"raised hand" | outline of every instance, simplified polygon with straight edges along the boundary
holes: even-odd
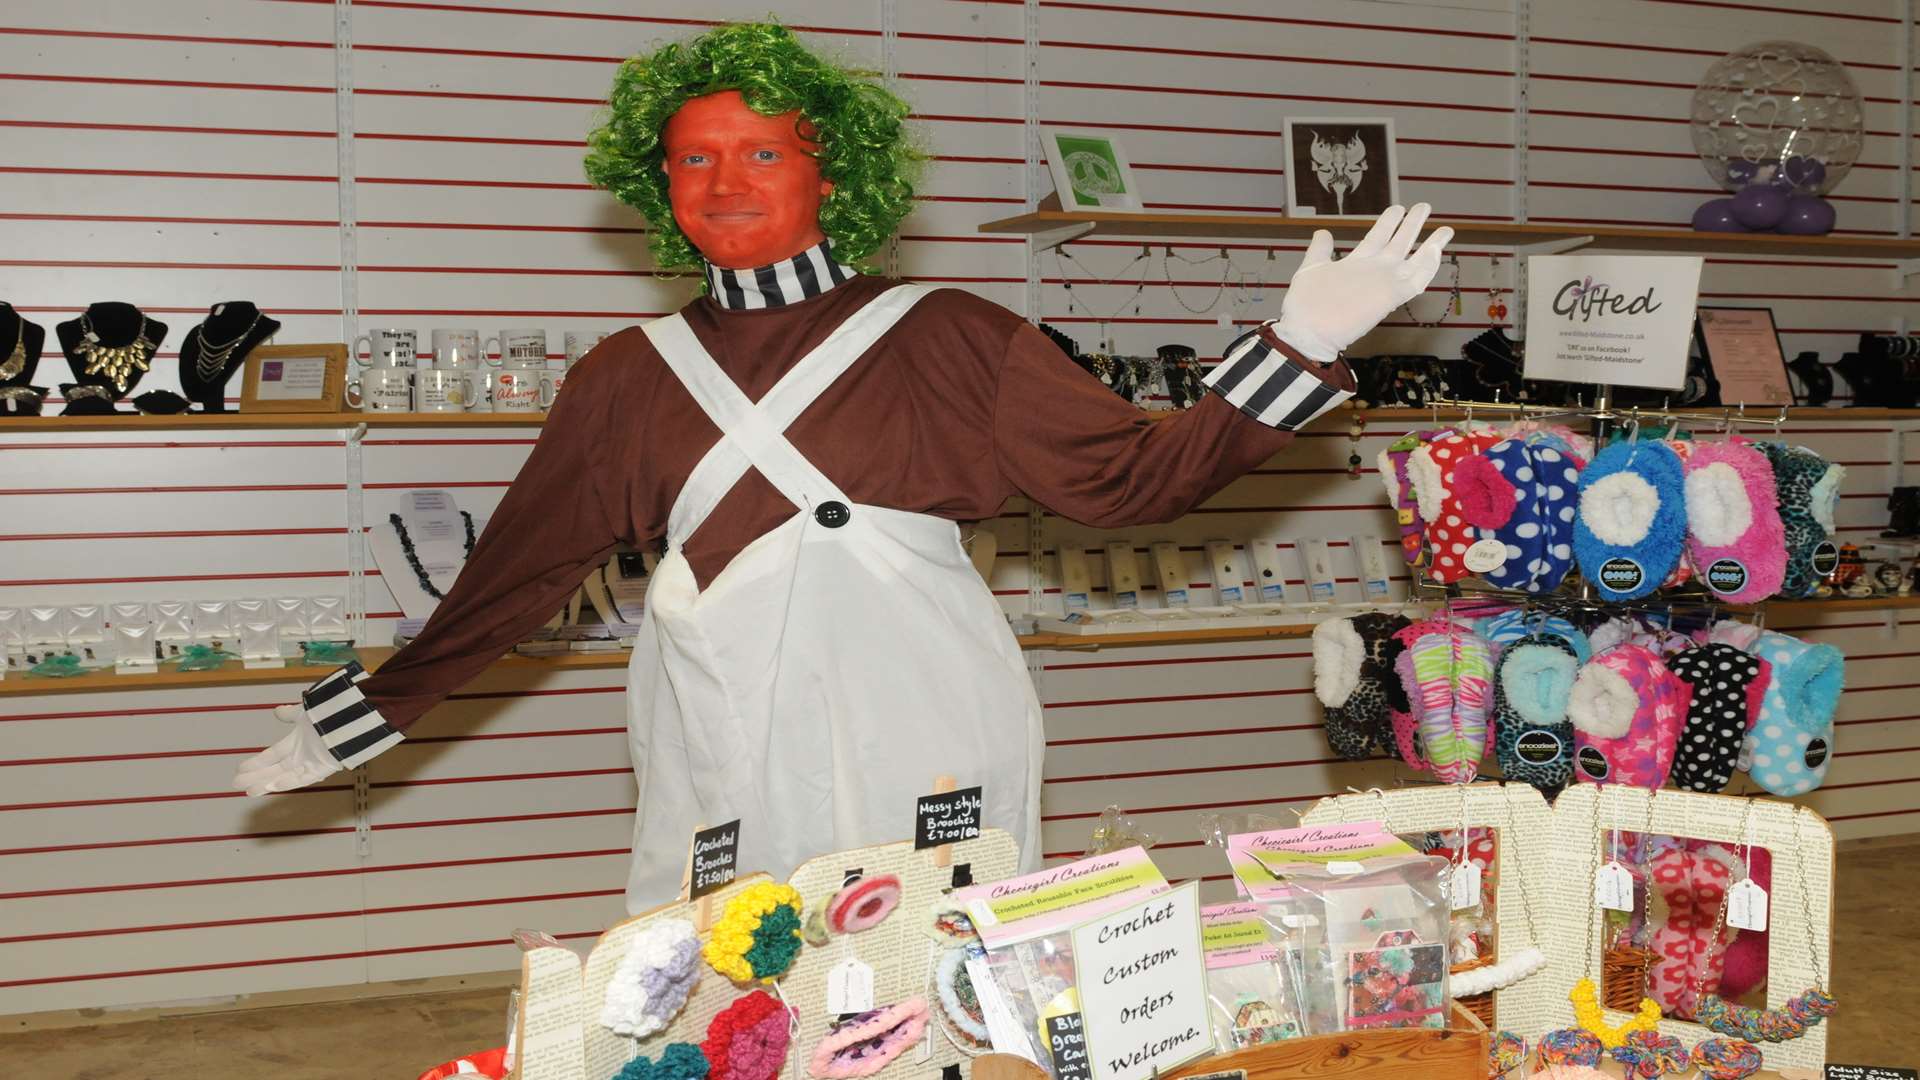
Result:
[[[274,745],[240,762],[232,785],[250,796],[259,796],[308,786],[341,769],[340,763],[327,748],[301,705],[287,704],[276,707],[275,715],[281,722],[293,724],[293,730]]]
[[[1302,262],[1292,275],[1275,335],[1312,360],[1328,364],[1398,307],[1422,293],[1437,274],[1443,248],[1453,235],[1452,228],[1437,228],[1415,252],[1412,246],[1430,213],[1431,206],[1421,202],[1410,209],[1390,206],[1346,258],[1333,260],[1333,236],[1325,230],[1315,231]]]

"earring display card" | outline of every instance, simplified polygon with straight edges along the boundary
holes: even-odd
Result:
[[[1141,586],[1138,563],[1134,548],[1130,541],[1112,541],[1105,545],[1108,568],[1108,584],[1114,607],[1121,609],[1139,608],[1139,593]]]
[[[1237,547],[1229,540],[1213,540],[1206,543],[1206,551],[1218,602],[1224,604],[1235,604],[1243,602],[1247,599],[1244,581],[1243,565]]]
[[[1351,545],[1356,554],[1364,599],[1371,603],[1385,602],[1390,596],[1390,580],[1387,560],[1382,540],[1376,536],[1357,536],[1352,538]]]
[[[1188,606],[1187,576],[1183,557],[1176,543],[1169,541],[1152,543],[1151,550],[1155,576],[1161,592],[1164,605],[1169,608]]]
[[[1091,572],[1084,549],[1077,543],[1063,539],[1059,542],[1058,555],[1061,568],[1063,602],[1065,613],[1089,610],[1092,585]]]
[[[1327,541],[1323,539],[1300,540],[1297,545],[1302,555],[1310,603],[1325,604],[1334,602],[1337,590],[1337,584],[1330,552]]]
[[[1283,604],[1286,600],[1286,573],[1280,541],[1272,538],[1258,538],[1248,544],[1255,574],[1257,600],[1264,604]]]

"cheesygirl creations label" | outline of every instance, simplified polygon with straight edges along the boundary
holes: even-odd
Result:
[[[1086,919],[1167,891],[1169,886],[1159,869],[1141,848],[1136,846],[1003,881],[955,889],[952,897],[967,910],[986,948],[995,949],[1067,929]]]
[[[1367,821],[1237,834],[1228,837],[1228,858],[1239,894],[1255,901],[1284,899],[1288,894],[1283,878],[1290,868],[1306,865],[1330,866],[1343,863],[1358,865],[1359,860],[1379,856],[1416,853],[1409,845],[1387,832],[1379,821]]]
[[[1207,906],[1202,909],[1201,922],[1202,944],[1206,968],[1211,969],[1238,967],[1258,963],[1272,963],[1278,959],[1280,949],[1269,938],[1266,924],[1261,916],[1261,906],[1247,901]]]
[[[1197,881],[1179,887],[1072,927],[1074,959],[1093,1080],[1142,1080],[1212,1051],[1204,957],[1201,939]]]

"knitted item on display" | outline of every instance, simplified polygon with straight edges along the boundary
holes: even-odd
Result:
[[[901,883],[897,876],[888,874],[860,878],[847,884],[833,897],[828,906],[827,922],[830,929],[836,934],[849,934],[871,929],[885,920],[898,904],[901,897]]]
[[[1665,661],[1671,673],[1692,687],[1686,717],[1679,739],[1670,778],[1675,787],[1710,794],[1722,792],[1731,781],[1748,728],[1757,716],[1772,667],[1765,661],[1726,644],[1711,643],[1695,647]]]
[[[1618,1026],[1606,1024],[1604,1012],[1597,999],[1597,990],[1591,978],[1583,978],[1577,981],[1569,996],[1578,1025],[1597,1038],[1601,1045],[1608,1049],[1622,1045],[1626,1036],[1632,1032],[1657,1030],[1662,1014],[1660,1006],[1650,998],[1643,998],[1637,1012],[1628,1020]]]
[[[1597,1067],[1603,1056],[1605,1049],[1596,1035],[1581,1028],[1564,1028],[1547,1032],[1538,1041],[1536,1056],[1541,1069],[1557,1066]]]
[[[1575,523],[1573,547],[1583,575],[1605,601],[1636,600],[1652,593],[1672,575],[1682,555],[1686,537],[1683,475],[1679,456],[1663,442],[1614,443],[1599,452],[1581,474],[1578,514]]]
[[[1785,565],[1779,596],[1790,599],[1810,596],[1832,566],[1815,566],[1816,557],[1838,559],[1833,537],[1835,531],[1834,512],[1845,469],[1802,447],[1790,447],[1780,443],[1764,442],[1755,444],[1771,463],[1784,535]]]
[[[1394,681],[1393,662],[1404,648],[1393,635],[1409,623],[1402,617],[1373,611],[1348,619],[1334,619],[1317,625],[1312,636],[1316,696],[1324,707],[1328,743],[1339,755],[1350,760],[1362,760],[1393,746],[1393,730],[1389,710],[1389,684]]]
[[[1431,771],[1431,764],[1426,758],[1413,703],[1419,693],[1419,680],[1415,671],[1411,649],[1414,643],[1427,634],[1448,632],[1449,624],[1442,620],[1428,619],[1411,623],[1392,634],[1402,649],[1393,662],[1395,676],[1394,683],[1399,689],[1404,708],[1390,698],[1389,713],[1396,753],[1407,767],[1416,771]]]
[[[1567,715],[1571,691],[1579,666],[1574,650],[1559,637],[1542,634],[1513,641],[1500,655],[1494,694],[1495,756],[1506,779],[1527,783],[1551,798],[1571,781],[1575,740],[1574,729]]]
[[[969,1049],[983,1049],[991,1046],[990,1033],[968,969],[965,964],[971,950],[964,946],[947,950],[938,961],[935,974],[936,987],[946,1021]]]
[[[1756,1046],[1744,1040],[1724,1038],[1709,1038],[1695,1045],[1690,1054],[1692,1063],[1699,1068],[1704,1080],[1741,1080],[1759,1071],[1763,1063],[1762,1055]]]
[[[1491,647],[1464,625],[1455,623],[1436,633],[1422,635],[1409,650],[1417,693],[1410,695],[1425,755],[1436,777],[1447,783],[1471,783],[1485,754],[1492,654]]]
[[[1744,753],[1752,778],[1770,793],[1782,796],[1802,795],[1821,786],[1833,754],[1834,728],[1833,719],[1844,684],[1844,655],[1832,645],[1809,643],[1772,631],[1763,631],[1755,644],[1754,653],[1770,664],[1770,675],[1758,719],[1746,735]]]
[[[1786,541],[1771,462],[1757,448],[1741,442],[1699,443],[1685,461],[1685,488],[1690,558],[1709,590],[1725,602],[1748,603],[1763,600],[1780,590],[1786,567]]]
[[[693,923],[680,919],[660,919],[638,932],[609,983],[600,1023],[622,1037],[643,1038],[663,1030],[685,1004],[697,977],[700,946]]]
[[[1585,663],[1591,656],[1592,651],[1586,634],[1573,624],[1560,616],[1514,608],[1478,622],[1475,631],[1499,649],[1525,638],[1538,635],[1550,635],[1566,643],[1580,662]]]
[[[1571,534],[1578,477],[1577,463],[1549,445],[1534,446],[1510,437],[1487,448],[1482,454],[1459,461],[1451,481],[1464,520],[1476,527],[1480,538],[1501,544],[1505,555],[1499,565],[1480,574],[1487,582],[1504,589],[1536,593],[1554,590],[1572,564]]]
[[[1654,651],[1629,641],[1599,653],[1578,673],[1570,696],[1568,715],[1575,729],[1574,773],[1582,782],[1623,783],[1655,790],[1665,783],[1671,769],[1679,732],[1685,715],[1687,686],[1672,674]]]
[[[1437,583],[1452,583],[1471,575],[1463,562],[1468,547],[1481,537],[1480,531],[1466,520],[1459,494],[1453,487],[1457,468],[1463,461],[1477,456],[1503,438],[1493,431],[1482,430],[1464,434],[1454,433],[1435,440],[1410,454],[1408,468],[1421,511],[1427,522],[1426,536],[1430,554],[1427,576]]]
[[[927,1004],[923,998],[916,997],[886,1008],[868,1011],[834,1022],[808,1060],[808,1074],[820,1080],[835,1080],[873,1075],[919,1040],[928,1019]]]
[[[698,1046],[688,1043],[674,1043],[666,1046],[657,1061],[644,1057],[637,1057],[628,1061],[613,1080],[707,1080],[709,1064]]]
[[[1488,1059],[1488,1080],[1496,1080],[1522,1065],[1526,1055],[1526,1043],[1522,1037],[1510,1031],[1500,1030],[1492,1034],[1489,1044]]]
[[[801,899],[797,891],[786,885],[763,882],[748,887],[729,900],[702,953],[717,972],[739,983],[753,981],[770,982],[787,971],[801,946]]]
[[[1692,1067],[1689,1052],[1679,1039],[1653,1031],[1636,1031],[1627,1035],[1623,1044],[1610,1051],[1615,1060],[1628,1067],[1629,1074],[1642,1080],[1652,1080],[1666,1073],[1684,1073]]]
[[[709,1024],[701,1047],[710,1067],[709,1080],[773,1080],[783,1066],[791,1037],[791,1018],[785,1007],[765,992],[757,990],[737,999],[715,1016]]]

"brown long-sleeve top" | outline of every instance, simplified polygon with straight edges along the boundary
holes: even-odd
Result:
[[[1017,492],[1086,525],[1105,528],[1170,521],[1288,444],[1293,435],[1256,420],[1271,393],[1248,404],[1221,382],[1194,409],[1157,423],[1079,369],[1051,341],[1015,314],[963,290],[941,289],[927,296],[786,431],[794,446],[857,502],[965,521],[990,518]],[[636,326],[609,337],[574,367],[537,444],[478,540],[463,571],[422,632],[358,688],[392,728],[402,730],[551,617],[619,541],[638,546],[663,535],[671,506],[690,472],[720,434]],[[839,323],[897,281],[861,276],[797,304],[733,311],[705,296],[682,311],[694,334],[750,399],[757,400]],[[749,471],[682,548],[703,588],[745,546],[796,511],[758,472]],[[1345,366],[1304,365],[1329,390],[1353,388]],[[1269,334],[1272,359],[1237,392],[1243,399],[1283,356]]]

